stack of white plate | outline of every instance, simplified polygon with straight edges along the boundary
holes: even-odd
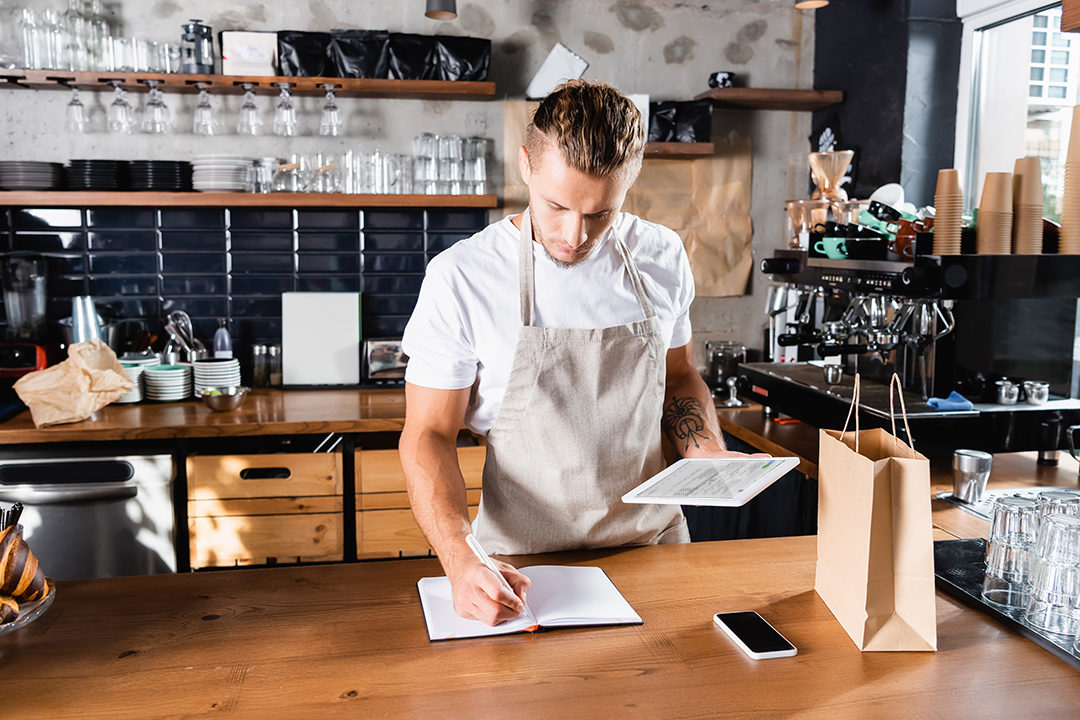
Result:
[[[196,398],[201,397],[205,388],[212,388],[235,387],[241,385],[241,377],[239,360],[235,358],[229,359],[215,359],[199,360],[194,362],[194,393]]]
[[[192,178],[194,190],[205,192],[250,192],[252,183],[255,158],[235,155],[199,155],[193,159],[193,174]]]
[[[63,165],[59,163],[32,161],[0,161],[0,188],[11,190],[47,190],[62,187],[64,180],[64,172]]]
[[[185,399],[192,396],[193,381],[193,374],[191,365],[162,365],[162,366],[146,368],[144,372],[145,394],[147,399],[162,402],[171,402]]]
[[[144,372],[144,366],[136,364],[121,363],[130,380],[134,383],[134,389],[113,402],[121,404],[140,402],[143,398],[142,385],[142,376]]]

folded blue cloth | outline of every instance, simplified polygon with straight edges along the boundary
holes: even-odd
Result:
[[[954,391],[946,398],[931,398],[926,402],[929,406],[938,411],[960,411],[973,409],[973,403],[955,391]]]

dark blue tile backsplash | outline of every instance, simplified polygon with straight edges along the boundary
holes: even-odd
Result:
[[[70,314],[70,296],[91,293],[105,319],[142,318],[163,338],[162,318],[178,308],[191,314],[198,338],[209,344],[220,317],[226,319],[241,358],[254,343],[279,343],[281,334],[281,293],[291,291],[362,292],[363,337],[399,337],[415,304],[429,258],[487,225],[487,212],[482,210],[139,208],[0,208],[0,251],[34,251],[46,256],[49,268],[47,309],[52,322]]]

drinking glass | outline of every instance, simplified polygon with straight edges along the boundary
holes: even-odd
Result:
[[[86,12],[86,3],[82,0],[69,0],[68,9],[64,14],[65,23],[68,31],[68,55],[70,70],[90,70],[89,52],[90,32],[89,21]]]
[[[288,83],[279,83],[276,85],[280,88],[279,101],[275,109],[273,129],[275,135],[290,137],[298,134],[298,119],[295,107],[292,102]]]
[[[337,136],[342,134],[343,130],[343,124],[340,113],[335,101],[334,85],[330,84],[319,85],[326,91],[326,102],[322,110],[320,121],[319,133],[323,136]]]
[[[255,97],[253,87],[250,83],[243,83],[241,86],[245,92],[244,102],[240,108],[237,125],[237,133],[243,135],[261,135],[262,131],[262,120],[261,115],[255,101]]]
[[[194,111],[193,122],[193,132],[197,135],[206,136],[219,135],[221,131],[221,124],[210,101],[210,95],[204,83],[195,83],[199,91],[199,101]]]
[[[484,195],[486,190],[486,138],[478,137],[470,137],[465,139],[464,152],[464,178],[465,184],[464,189],[466,194]]]
[[[30,8],[22,8],[19,17],[19,29],[22,63],[23,67],[30,69],[43,69],[47,50],[47,36],[34,10]]]
[[[66,28],[63,17],[58,11],[51,9],[45,9],[39,17],[45,38],[45,53],[43,59],[43,67],[50,69],[68,69],[68,44]]]
[[[129,38],[113,37],[112,40],[114,69],[118,71],[129,72],[133,72],[136,70],[135,51],[133,40]]]
[[[1030,625],[1056,634],[1071,635],[1077,631],[1077,609],[1080,604],[1080,518],[1055,513],[1048,515],[1041,521],[1035,549],[1035,559],[1031,567],[1031,591],[1027,606],[1025,617]]]
[[[149,100],[144,108],[141,128],[144,133],[165,134],[171,132],[172,126],[171,113],[163,101],[161,91],[157,86],[157,81],[146,81],[149,88]]]
[[[1059,513],[1076,517],[1080,517],[1080,492],[1066,488],[1051,490],[1046,490],[1039,493],[1036,499],[1040,521],[1052,513]]]
[[[83,133],[87,132],[89,124],[89,120],[86,108],[80,101],[79,92],[78,88],[72,86],[72,95],[69,103],[66,107],[66,126],[69,131]]]
[[[1038,520],[1035,501],[1017,497],[1005,497],[996,499],[989,539],[987,545],[986,568],[981,596],[988,602],[1001,606],[1019,609],[1026,607],[1029,592],[1028,573],[1034,545]]]
[[[437,169],[438,175],[437,192],[441,194],[462,195],[463,166],[462,155],[462,141],[459,135],[441,135],[438,139],[438,164]]]
[[[109,83],[114,89],[114,102],[108,107],[107,120],[108,129],[110,132],[131,134],[134,129],[133,110],[126,100],[125,91],[118,81],[110,81]]]

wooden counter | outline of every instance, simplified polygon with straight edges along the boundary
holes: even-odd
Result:
[[[404,423],[404,392],[398,389],[330,390],[300,391],[259,389],[251,392],[242,408],[226,413],[211,412],[201,401],[191,400],[173,403],[110,404],[83,422],[36,429],[27,410],[0,424],[0,444],[87,441],[136,440],[238,436],[400,431]]]
[[[54,607],[32,625],[0,638],[0,692],[5,717],[153,719],[226,713],[229,717],[552,718],[873,718],[1072,717],[1080,705],[1080,683],[1072,667],[983,615],[938,594],[938,653],[860,653],[813,590],[815,538],[806,537],[664,546],[528,558],[528,563],[596,564],[604,569],[645,621],[643,626],[554,630],[548,633],[428,643],[415,586],[420,577],[441,573],[434,559],[60,582]],[[757,609],[799,648],[797,657],[760,661],[748,659],[712,622],[713,612]]]
[[[1038,452],[1000,453],[994,455],[988,489],[1017,489],[1035,486],[1055,486],[1077,488],[1080,465],[1067,451],[1061,451],[1059,459],[1059,465],[1055,467],[1038,466],[1037,461]],[[933,525],[961,538],[988,537],[989,523],[945,500],[932,498]],[[931,463],[931,496],[954,489],[950,458],[937,458]]]

